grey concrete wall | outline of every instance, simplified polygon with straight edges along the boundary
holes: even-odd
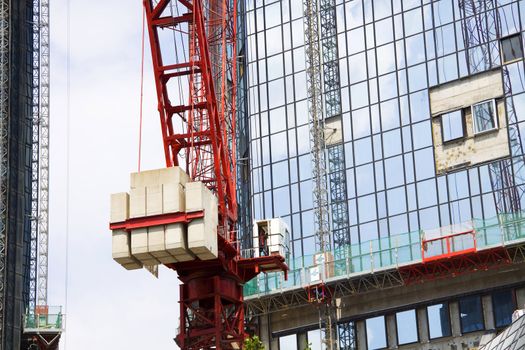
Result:
[[[353,296],[344,298],[341,304],[342,309],[340,313],[342,320],[354,319],[356,323],[356,336],[359,349],[366,349],[366,332],[364,318],[380,315],[386,315],[388,335],[388,344],[389,348],[436,350],[441,349],[450,349],[455,346],[459,349],[477,346],[481,337],[486,331],[462,334],[461,330],[459,309],[457,298],[464,295],[478,293],[482,295],[485,325],[487,332],[495,327],[490,292],[494,289],[515,286],[518,305],[524,305],[525,298],[525,264],[520,264],[507,267],[503,269],[479,272],[454,278],[440,280],[417,285],[400,287]],[[295,330],[304,332],[305,328],[316,327],[319,321],[317,309],[310,305],[281,311],[271,314],[271,327],[270,331],[265,323],[266,318],[262,318],[261,329],[261,337],[269,349],[277,349],[278,340],[270,338],[267,333],[291,332]],[[452,336],[439,339],[430,340],[426,311],[426,306],[430,304],[450,300],[449,305]],[[395,311],[416,307],[418,319],[418,325],[419,343],[398,347],[395,317]]]

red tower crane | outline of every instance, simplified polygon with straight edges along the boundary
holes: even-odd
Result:
[[[218,257],[213,260],[196,260],[165,265],[177,271],[180,282],[180,326],[176,341],[182,349],[236,349],[241,348],[244,338],[243,284],[261,272],[279,269],[286,273],[287,268],[284,257],[280,255],[246,258],[242,258],[236,235],[237,210],[236,191],[236,123],[237,57],[237,0],[144,0],[145,14],[151,50],[165,156],[166,167],[179,166],[185,169],[192,181],[202,181],[218,198]],[[112,230],[125,230],[129,232],[134,228],[189,221],[203,215],[198,213],[183,214],[130,219],[125,222],[109,225]]]

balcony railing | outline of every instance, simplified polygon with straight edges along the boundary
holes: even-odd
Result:
[[[429,241],[443,243],[443,251],[466,253],[525,241],[525,212],[511,214],[503,214],[493,218],[484,220],[476,219],[462,224],[436,230],[410,232],[351,245],[343,247],[330,253],[331,259],[322,264],[316,264],[318,253],[295,258],[287,262],[289,267],[288,280],[284,280],[284,274],[280,272],[261,274],[244,285],[244,297],[264,295],[307,286],[314,283],[321,278],[325,281],[341,278],[347,278],[355,275],[372,273],[378,270],[394,268],[403,265],[419,263],[423,262],[422,252],[432,255],[433,244],[421,246],[426,234]],[[457,232],[461,227],[462,231],[465,226],[471,227],[472,232],[466,234],[465,231]],[[441,232],[437,236],[436,231]]]
[[[61,307],[46,307],[45,310],[35,310],[35,312],[26,312],[24,319],[24,331],[33,330],[38,330],[59,331],[63,330],[63,323],[64,315],[62,314]]]

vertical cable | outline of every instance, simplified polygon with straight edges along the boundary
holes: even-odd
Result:
[[[138,157],[138,173],[141,169],[141,161],[142,139],[143,112],[143,102],[144,80],[144,66],[145,44],[145,25],[146,15],[145,8],[143,8],[142,25],[141,53],[141,66],[140,89],[140,101],[139,124],[139,134]]]
[[[69,266],[69,229],[70,209],[69,205],[70,195],[70,131],[71,127],[70,122],[70,113],[71,107],[70,103],[71,97],[70,91],[71,83],[71,18],[71,0],[66,0],[66,40],[67,44],[66,63],[66,200],[65,198],[66,215],[65,232],[66,230],[65,255],[66,264],[65,269],[65,308],[64,329],[66,329],[67,320],[69,311],[68,306],[68,288]],[[64,341],[64,350],[67,350],[67,332],[65,332]]]

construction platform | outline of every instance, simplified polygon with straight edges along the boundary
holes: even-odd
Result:
[[[460,275],[478,271],[485,271],[525,262],[525,211],[520,213],[500,215],[491,219],[477,220],[449,227],[436,230],[411,232],[347,246],[332,253],[333,259],[325,259],[322,265],[316,258],[317,254],[300,257],[288,262],[290,269],[287,280],[283,273],[274,273],[262,274],[245,284],[244,289],[245,303],[248,315],[255,316],[267,314],[285,309],[304,306],[312,302],[312,290],[317,288],[322,284],[333,298],[341,298],[371,291],[418,284],[428,281],[456,277]]]
[[[63,331],[63,327],[64,315],[62,314],[61,307],[47,307],[42,310],[36,309],[35,312],[27,313],[24,317],[24,325],[23,336],[27,349],[53,350],[58,349],[60,337]]]

